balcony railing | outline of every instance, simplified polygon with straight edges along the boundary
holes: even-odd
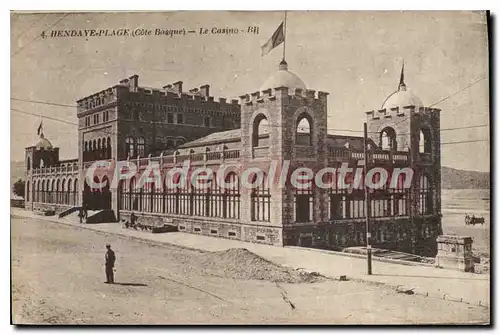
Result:
[[[342,160],[364,160],[364,152],[354,151],[348,149],[336,148],[329,148],[329,158],[333,159]],[[376,151],[371,153],[372,160],[381,161],[408,161],[408,152],[400,151],[395,152],[385,151]]]
[[[71,165],[66,164],[62,166],[46,167],[35,169],[32,170],[32,174],[35,176],[43,175],[64,174],[77,172],[78,170],[78,164],[74,163],[76,164],[69,164]]]
[[[314,147],[310,146],[296,145],[295,148],[295,154],[296,158],[316,158],[316,153]]]
[[[263,146],[265,147],[254,147],[253,150],[253,157],[256,158],[264,158],[269,156],[269,147],[267,146]]]

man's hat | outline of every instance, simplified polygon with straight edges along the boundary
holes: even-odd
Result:
[[[110,248],[110,244],[108,242],[106,245],[106,248]]]

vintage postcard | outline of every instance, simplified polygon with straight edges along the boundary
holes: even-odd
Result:
[[[288,324],[293,325],[490,324],[490,179],[489,12],[474,11],[161,11],[152,12],[11,12],[11,219],[12,323],[16,325],[141,325]]]

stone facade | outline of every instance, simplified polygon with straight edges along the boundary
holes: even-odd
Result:
[[[290,180],[299,171],[311,170],[314,175],[326,168],[339,168],[346,163],[355,172],[363,158],[363,137],[328,135],[328,93],[310,89],[294,74],[288,71],[287,65],[283,60],[278,71],[267,81],[276,86],[239,96],[241,101],[212,98],[207,85],[184,92],[180,81],[157,90],[139,86],[138,76],[133,76],[112,87],[78,101],[79,135],[79,153],[70,170],[62,177],[63,164],[55,159],[48,171],[37,168],[27,171],[27,180],[36,194],[27,204],[31,209],[41,205],[39,180],[64,178],[67,186],[69,178],[73,187],[56,196],[55,203],[68,206],[92,202],[93,206],[113,209],[118,220],[127,220],[133,211],[143,223],[161,222],[167,218],[175,223],[180,231],[275,245],[295,245],[338,250],[348,246],[365,245],[365,205],[364,190],[340,189],[333,182],[329,188],[291,185]],[[386,186],[372,194],[372,238],[373,246],[432,256],[437,252],[436,237],[441,234],[439,110],[425,107],[417,97],[406,90],[406,86],[402,81],[398,90],[385,101],[382,109],[367,112],[369,167],[383,168],[391,173],[398,168],[409,168],[415,173],[409,188]],[[170,171],[181,168],[186,161],[190,163],[189,176],[198,168],[211,168],[213,173],[222,167],[232,167],[230,175],[239,187],[222,191],[211,174],[208,190],[200,191],[190,186],[169,187],[168,176]],[[136,175],[129,180],[113,183],[114,170],[97,170],[94,180],[108,183],[101,189],[91,189],[85,179],[88,169],[97,160],[130,162],[139,167]],[[161,179],[154,184],[135,186],[153,162],[159,166]],[[257,188],[242,187],[246,177],[257,177],[247,172],[253,169],[264,171],[263,183]],[[46,154],[35,147],[26,148],[27,162],[33,162],[36,155]],[[57,156],[57,148],[50,148],[50,152]],[[353,171],[347,177],[354,178]]]

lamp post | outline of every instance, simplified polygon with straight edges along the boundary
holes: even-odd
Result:
[[[372,275],[372,261],[371,238],[371,229],[370,222],[371,206],[370,193],[368,189],[367,182],[368,162],[369,164],[368,154],[367,123],[364,123],[364,179],[363,184],[364,182],[365,198],[365,207],[366,229],[366,237],[367,259],[367,271],[368,275]]]

